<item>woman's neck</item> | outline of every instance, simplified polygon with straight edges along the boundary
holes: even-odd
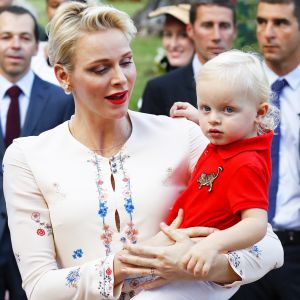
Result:
[[[127,115],[120,119],[110,120],[109,119],[103,120],[89,120],[85,118],[81,118],[75,114],[70,121],[69,124],[70,131],[74,138],[91,150],[102,156],[106,157],[110,157],[114,155],[119,152],[122,147],[127,141],[131,134],[132,128],[130,119],[128,115]]]

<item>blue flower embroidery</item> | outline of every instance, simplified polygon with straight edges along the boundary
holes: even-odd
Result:
[[[104,202],[100,202],[99,207],[98,215],[99,214],[103,219],[107,214],[108,208]]]
[[[71,287],[77,288],[78,287],[78,283],[80,278],[80,268],[77,268],[77,269],[70,271],[66,278],[67,282],[66,281],[66,286]]]
[[[257,245],[253,245],[250,249],[249,252],[256,256],[258,259],[261,255],[262,251]]]
[[[76,249],[78,250],[74,250],[72,255],[73,259],[81,258],[83,256],[83,252],[82,249]]]
[[[233,263],[234,267],[238,268],[240,264],[240,259],[239,255],[235,252],[231,252],[230,254],[229,252],[229,258],[232,263]]]
[[[134,204],[133,206],[132,200],[133,199],[129,198],[127,200],[126,198],[126,203],[124,205],[125,208],[128,213],[130,214],[132,213],[134,209]]]

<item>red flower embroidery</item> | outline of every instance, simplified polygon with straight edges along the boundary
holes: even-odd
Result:
[[[112,270],[109,268],[107,268],[106,271],[106,275],[110,276],[112,274]]]
[[[40,229],[37,230],[37,234],[40,236],[44,236],[45,234],[45,230],[40,228]]]

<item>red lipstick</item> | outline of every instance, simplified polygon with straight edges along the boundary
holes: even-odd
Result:
[[[108,100],[113,104],[116,105],[120,105],[126,102],[128,98],[128,90],[126,90],[124,91],[115,93],[105,97]]]

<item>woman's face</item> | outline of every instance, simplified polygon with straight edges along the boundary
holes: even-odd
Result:
[[[118,29],[107,29],[107,30],[85,33],[80,37],[75,46],[76,51],[73,60],[73,69],[68,76],[68,82],[73,93],[76,107],[76,114],[83,114],[89,117],[97,119],[116,119],[121,118],[127,114],[128,106],[130,97],[136,78],[136,69],[133,60],[133,55],[128,41],[124,34]]]
[[[169,62],[172,67],[181,67],[187,65],[190,61],[192,57],[194,52],[194,48],[192,40],[187,36],[186,25],[180,21],[172,17],[167,17],[164,27],[163,34],[162,43],[165,50],[167,58]]]

